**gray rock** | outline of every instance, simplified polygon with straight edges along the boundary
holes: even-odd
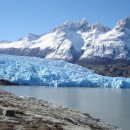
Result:
[[[109,124],[99,119],[92,118],[89,114],[80,113],[79,111],[66,108],[50,103],[46,101],[40,100],[38,100],[34,98],[21,98],[4,91],[0,90],[0,130],[122,130],[117,127]]]
[[[4,116],[14,117],[15,115],[15,111],[13,110],[4,110],[3,113]]]
[[[3,115],[3,110],[4,109],[0,108],[0,116]]]

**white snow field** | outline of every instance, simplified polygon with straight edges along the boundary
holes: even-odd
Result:
[[[10,81],[19,85],[23,85],[40,86],[60,87],[101,87],[120,88],[126,88],[130,87],[130,78],[126,78],[118,77],[115,78],[103,76],[97,74],[90,70],[77,65],[73,64],[60,60],[52,60],[40,58],[32,57],[15,56],[5,55],[0,55],[0,79],[5,79]]]

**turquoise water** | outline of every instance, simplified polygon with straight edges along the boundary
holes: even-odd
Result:
[[[24,86],[26,87],[21,86],[9,87],[11,86],[2,87],[1,85],[0,89],[4,89],[15,94],[19,96],[32,96],[37,98],[40,99],[46,100],[53,103],[67,107],[77,109],[81,111],[81,112],[85,112],[90,114],[95,117],[100,118],[114,125],[116,125],[120,127],[124,130],[129,130],[130,126],[130,89],[110,89],[90,88],[56,88],[38,87],[34,87]]]

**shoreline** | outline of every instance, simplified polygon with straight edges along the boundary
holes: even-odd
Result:
[[[79,111],[67,108],[64,108],[60,106],[49,103],[47,101],[39,100],[35,98],[31,97],[29,98],[23,97],[25,98],[18,97],[12,94],[2,90],[0,90],[0,122],[1,130],[9,130],[7,129],[14,130],[37,130],[35,129],[42,130],[121,130],[121,129],[115,126],[109,124],[99,119],[94,118],[92,117],[88,114],[79,112]]]

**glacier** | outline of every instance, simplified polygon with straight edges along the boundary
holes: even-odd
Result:
[[[19,85],[41,86],[58,87],[100,87],[119,88],[130,88],[130,78],[116,77],[112,77],[102,76],[97,74],[93,71],[77,65],[66,62],[62,60],[53,60],[40,58],[34,57],[14,56],[8,55],[4,55],[0,54],[0,79],[5,79]]]

